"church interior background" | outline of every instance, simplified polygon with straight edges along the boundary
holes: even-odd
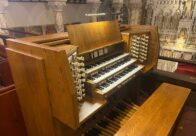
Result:
[[[0,9],[0,26],[4,28],[8,27],[16,30],[20,30],[30,32],[35,32],[41,34],[46,34],[56,32],[61,32],[66,31],[63,24],[78,23],[100,21],[117,19],[121,24],[129,24],[134,25],[138,24],[145,25],[157,25],[159,29],[160,43],[161,43],[160,56],[181,59],[189,61],[195,61],[196,57],[196,0],[60,0],[13,0],[1,0]],[[172,62],[160,59],[158,65],[158,69],[174,72],[178,66],[178,62]],[[20,33],[13,36],[16,37],[24,37],[24,35]],[[1,29],[1,33],[8,33],[8,31]],[[52,24],[56,24],[53,27]]]
[[[6,127],[5,131],[15,133],[14,129],[17,129],[13,123],[21,122],[21,132],[26,134],[26,129],[23,120],[22,114],[19,108],[16,109],[13,107],[19,107],[15,85],[13,80],[7,55],[6,48],[9,51],[6,41],[7,38],[15,39],[22,38],[38,36],[42,37],[43,41],[35,43],[42,46],[42,42],[46,40],[49,45],[63,44],[67,48],[71,47],[69,38],[67,31],[67,25],[78,24],[103,21],[118,20],[120,28],[117,27],[120,39],[120,46],[125,44],[126,40],[122,40],[125,34],[128,38],[127,43],[132,42],[134,44],[131,34],[139,39],[144,36],[148,38],[139,41],[136,45],[140,48],[143,43],[147,48],[143,54],[151,56],[145,62],[154,62],[153,67],[144,76],[136,75],[138,82],[134,78],[133,87],[129,88],[140,91],[139,98],[143,103],[152,92],[150,87],[148,91],[148,86],[152,87],[153,92],[155,87],[162,82],[170,83],[193,89],[187,103],[192,104],[183,108],[185,114],[180,114],[184,118],[180,122],[175,136],[195,136],[196,132],[196,90],[195,92],[196,84],[196,0],[0,0],[0,136],[1,136],[1,128],[5,128],[6,123],[8,126],[7,120],[11,122],[10,127]],[[88,35],[82,31],[77,31],[82,33],[77,37],[85,36],[86,39],[93,39],[93,47],[96,47],[90,55],[93,61],[88,64],[94,64],[94,58],[98,62],[95,66],[101,62],[97,56],[104,58],[103,54],[111,56],[105,48],[98,52],[99,49],[94,44],[94,35]],[[46,55],[52,63],[48,63],[48,67],[45,67],[45,58],[40,57],[38,62],[43,63],[40,68],[44,67],[43,72],[36,72],[45,74],[46,70],[53,71],[53,65],[56,65],[56,57],[59,62],[57,54],[53,59],[50,55]],[[72,65],[75,64],[83,70],[76,68],[76,73],[70,73],[76,79],[74,74],[78,74],[80,80],[87,75],[79,73],[78,71],[85,71],[88,69],[84,69],[85,63],[81,65],[77,63],[71,63],[72,59],[69,64],[73,69]],[[80,93],[76,92],[83,97],[84,91],[84,79],[73,83],[76,87],[80,89]],[[60,81],[59,75],[55,73],[50,77],[55,77],[54,80],[59,79],[55,87],[51,87],[56,91],[56,87],[64,84],[64,80]],[[105,34],[108,29],[103,29],[104,36],[96,36],[101,38],[109,36],[110,39],[115,38],[115,34]],[[74,53],[70,50],[71,57],[77,54],[77,47],[74,47]],[[65,67],[63,65],[55,71],[62,71]],[[156,50],[149,53],[147,46]],[[117,52],[109,51],[113,54],[119,53],[119,48],[115,48]],[[110,75],[109,78],[114,76],[122,69]],[[64,97],[60,97],[64,103],[73,103],[65,101]],[[136,26],[139,25],[154,25],[158,27],[146,26]],[[48,81],[53,78],[48,77],[46,84],[51,85]],[[36,89],[29,80],[33,90],[40,91]],[[168,97],[168,103],[172,102],[172,97]],[[134,47],[126,50],[135,52]],[[29,77],[33,74],[24,70],[25,72],[31,74],[23,77]],[[16,65],[20,65],[14,58],[13,61]],[[98,69],[108,69],[108,64],[104,67]],[[167,89],[169,95],[173,89]],[[96,71],[91,75],[94,76],[99,72]],[[66,71],[64,77],[70,76]],[[141,90],[138,86],[140,81],[141,79]],[[25,67],[30,63],[23,62]],[[126,27],[127,32],[120,29]],[[160,104],[160,99],[156,99],[157,103]],[[30,49],[27,50],[31,53],[35,52]],[[125,87],[123,82],[123,88],[128,89],[129,86]],[[179,98],[176,102],[180,101],[182,97],[177,97]],[[84,63],[81,57],[79,62]],[[114,102],[118,97],[114,96]],[[77,82],[82,84],[78,87]],[[7,92],[3,91],[6,86]],[[60,111],[64,108],[59,106]],[[45,37],[49,37],[48,41],[45,39]],[[20,75],[18,79],[24,78]],[[29,98],[24,95],[25,100]],[[155,105],[149,107],[160,107]],[[24,55],[28,56],[25,50]],[[137,29],[132,31],[132,27]],[[65,32],[62,37],[61,32]],[[137,35],[142,33],[142,35],[137,37]],[[112,46],[117,44],[112,42]],[[136,47],[136,51],[141,50]],[[15,111],[19,113],[17,117]],[[38,76],[41,82],[41,76]],[[39,95],[33,95],[34,98]],[[174,108],[179,106],[175,104]],[[168,111],[169,114],[174,111]],[[36,104],[30,104],[37,106],[37,101]],[[174,96],[178,96],[175,92]],[[148,28],[153,28],[152,31]],[[114,62],[119,64],[119,61]],[[23,86],[22,81],[20,86]],[[100,105],[105,105],[105,102]],[[33,109],[30,105],[27,106]],[[149,30],[145,31],[147,27]],[[121,30],[122,35],[119,34]],[[19,44],[12,44],[16,46]],[[130,78],[132,81],[132,74]],[[28,78],[33,80],[35,78]],[[95,84],[97,88],[98,83]],[[61,91],[64,89],[57,89]],[[150,109],[155,110],[152,108],[145,108]],[[116,86],[115,89],[120,87]],[[68,93],[62,92],[67,95]],[[141,31],[138,31],[138,27]],[[158,37],[156,29],[158,31]],[[66,58],[60,55],[64,59]],[[104,73],[108,73],[106,70]],[[126,85],[128,83],[126,79]],[[9,91],[9,97],[7,96]],[[34,91],[31,92],[36,94]],[[43,128],[35,126],[38,128]],[[166,98],[167,96],[162,97]]]

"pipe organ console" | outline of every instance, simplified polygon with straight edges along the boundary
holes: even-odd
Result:
[[[104,22],[99,22],[83,24],[71,25],[67,27],[68,33],[57,34],[45,36],[39,36],[27,38],[15,39],[11,39],[7,40],[8,45],[7,52],[16,86],[16,88],[29,136],[52,136],[75,135],[106,135],[104,136],[114,135],[122,126],[140,107],[134,103],[137,96],[139,80],[141,75],[147,73],[155,67],[157,62],[159,45],[158,39],[157,28],[153,26],[134,26],[121,34],[119,28],[117,21],[106,21]],[[63,40],[69,38],[70,44]]]

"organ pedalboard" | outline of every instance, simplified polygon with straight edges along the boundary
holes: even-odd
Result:
[[[157,36],[157,29],[152,26],[140,26],[131,28],[129,31],[121,34],[119,30],[119,25],[117,21],[107,21],[101,22],[72,25],[67,26],[68,33],[58,34],[47,36],[34,37],[12,40],[8,40],[8,46],[7,51],[21,105],[25,121],[27,125],[30,136],[41,136],[45,135],[52,136],[57,136],[56,131],[62,135],[68,135],[68,132],[72,133],[71,135],[110,135],[114,135],[123,124],[136,112],[139,107],[133,102],[136,97],[139,76],[151,70],[156,66],[158,56],[157,49],[158,51]],[[19,80],[18,75],[24,75]],[[26,85],[20,87],[21,82]],[[33,78],[28,78],[33,74]],[[42,118],[42,123],[39,122]]]

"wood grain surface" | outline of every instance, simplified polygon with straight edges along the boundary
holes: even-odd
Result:
[[[67,26],[69,38],[71,42],[71,44],[78,46],[79,46],[79,53],[87,52],[96,48],[104,47],[109,44],[121,42],[122,40],[122,38],[120,32],[119,25],[117,21],[105,21],[101,22],[98,22],[88,23],[76,25],[71,25]]]
[[[54,136],[55,134],[53,127],[53,122],[51,117],[51,113],[47,89],[46,84],[47,84],[46,79],[44,68],[44,62],[42,58],[30,55],[25,54],[9,49],[7,49],[7,51],[12,70],[13,75],[17,92],[22,109],[23,115],[25,119],[25,123],[27,127],[28,133],[29,136],[41,136],[45,135],[50,136]],[[48,129],[47,131],[43,131],[43,127]],[[36,92],[39,91],[39,93]]]
[[[126,123],[116,134],[116,136],[165,136],[169,135],[170,132],[173,127],[175,122],[183,107],[190,92],[190,89],[170,84],[164,83],[152,94],[152,95],[139,109]]]
[[[49,47],[45,45],[42,45],[26,42],[19,40],[11,40],[11,39],[6,42],[8,42],[8,46],[7,50],[10,50],[10,52],[21,52],[15,54],[16,58],[21,55],[20,53],[24,54],[23,57],[19,57],[19,61],[26,59],[29,55],[32,56],[36,56],[42,59],[44,66],[44,70],[40,69],[34,76],[44,76],[41,71],[45,71],[45,77],[47,81],[47,84],[41,84],[41,87],[45,87],[47,89],[48,97],[48,103],[52,112],[51,118],[54,117],[63,123],[67,125],[72,128],[75,128],[79,126],[78,107],[76,97],[74,84],[67,58],[65,48],[60,48],[56,49],[55,47]],[[26,64],[22,65],[20,69],[14,70],[19,64],[15,62],[15,58],[8,55],[9,60],[11,65],[12,72],[14,76],[14,81],[18,83],[22,79],[24,83],[29,80],[29,82],[36,83],[35,82],[28,73],[24,73],[23,68],[29,67]],[[29,99],[27,100],[34,99],[30,95],[26,96],[21,93],[21,97],[18,99]],[[22,80],[20,84],[16,84],[16,88],[17,92],[20,92],[22,84]],[[33,110],[29,106],[31,103],[23,105],[21,109],[25,108],[29,110]],[[18,78],[20,74],[24,75],[25,74],[27,78],[20,79]],[[34,86],[26,86],[26,90],[32,89]],[[39,96],[40,91],[38,86],[36,92]],[[48,130],[42,127],[42,131],[48,131]],[[24,120],[31,120],[31,118],[29,117]],[[31,66],[35,65],[29,62]],[[48,112],[46,109],[45,114]],[[23,103],[25,102],[20,102]],[[36,105],[39,106],[41,105]]]

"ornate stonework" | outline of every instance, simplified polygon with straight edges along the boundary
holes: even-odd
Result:
[[[0,28],[8,28],[7,27],[7,25],[5,15],[5,10],[8,6],[8,1],[6,0],[1,0],[0,3]],[[0,33],[3,34],[7,34],[8,32],[4,30],[2,30],[0,29]]]
[[[63,32],[64,32],[64,20],[63,16],[64,12],[64,9],[66,5],[66,1],[68,0],[60,0],[62,1],[57,0],[51,1],[52,0],[48,1],[48,4],[50,8],[52,8],[53,11],[55,16],[55,21],[56,29],[58,33]]]
[[[153,11],[153,15],[151,24],[159,26],[160,40],[163,41],[175,43],[179,37],[179,35],[182,31],[187,35],[186,44],[195,44],[196,40],[193,40],[195,36],[195,31],[194,33],[196,18],[196,0],[148,0],[147,5],[147,6],[151,3],[153,3],[152,7]]]

